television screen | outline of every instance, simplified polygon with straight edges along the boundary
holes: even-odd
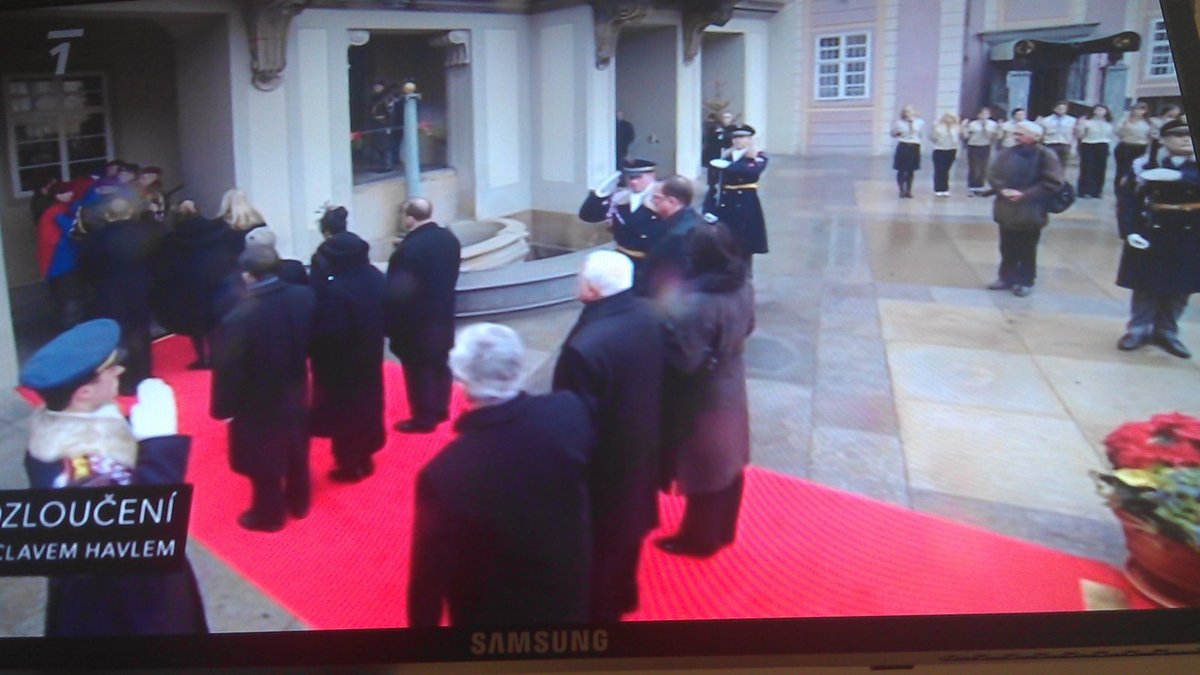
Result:
[[[1197,112],[1197,5],[1181,0],[741,0],[411,0],[134,0],[126,2],[11,2],[0,15],[0,244],[8,321],[0,332],[0,652],[13,667],[253,665],[805,654],[831,662],[893,663],[1196,651],[1200,612],[1200,323],[1188,297],[1200,288],[1200,183],[1187,111]]]

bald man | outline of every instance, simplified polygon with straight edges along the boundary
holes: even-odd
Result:
[[[447,363],[454,340],[455,292],[461,260],[461,245],[453,234],[433,221],[433,206],[427,199],[413,198],[403,204],[402,215],[407,234],[397,245],[389,261],[385,297],[385,328],[392,352],[402,363],[411,418],[399,422],[394,428],[405,433],[429,433],[448,418],[452,376]]]

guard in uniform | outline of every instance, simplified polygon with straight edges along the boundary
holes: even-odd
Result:
[[[754,128],[748,125],[740,125],[732,131],[732,147],[724,151],[721,158],[713,160],[709,164],[720,171],[718,182],[709,189],[704,204],[704,212],[712,214],[729,227],[748,262],[751,255],[767,253],[768,249],[764,215],[758,194],[758,179],[767,166],[767,155],[753,146]]]
[[[36,391],[46,404],[30,417],[30,437],[24,462],[31,489],[107,488],[114,485],[183,484],[192,438],[178,434],[176,400],[170,387],[160,379],[145,379],[137,389],[138,399],[127,421],[117,406],[118,383],[122,373],[119,324],[111,319],[99,319],[79,324],[48,343],[30,358],[21,373],[20,384]],[[135,574],[74,574],[50,577],[46,605],[45,635],[49,637],[119,635],[196,634],[208,632],[204,608],[193,570],[185,558],[182,567],[170,572]]]
[[[1178,320],[1187,305],[1190,294],[1200,291],[1200,175],[1187,119],[1183,116],[1163,124],[1159,140],[1166,155],[1161,155],[1155,147],[1132,165],[1138,184],[1135,203],[1141,207],[1119,219],[1124,244],[1116,284],[1132,290],[1131,314],[1126,333],[1118,342],[1118,348],[1125,351],[1133,350],[1149,342],[1154,342],[1167,352],[1180,358],[1190,358],[1190,352],[1178,337]]]
[[[592,223],[607,220],[618,250],[628,256],[634,262],[635,284],[647,254],[662,238],[665,233],[665,227],[661,218],[651,207],[650,197],[656,178],[656,163],[647,160],[635,159],[626,163],[621,172],[615,173],[591,191],[581,206],[578,215],[581,220]],[[618,189],[617,185],[623,174],[627,187]]]

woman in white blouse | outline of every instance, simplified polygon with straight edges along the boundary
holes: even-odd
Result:
[[[974,197],[985,190],[987,169],[993,144],[1000,137],[1000,125],[992,119],[990,108],[984,107],[979,112],[976,119],[968,121],[964,119],[962,132],[967,144],[968,172],[968,196]]]
[[[1132,173],[1132,164],[1135,159],[1145,154],[1152,139],[1152,127],[1148,117],[1149,105],[1140,101],[1130,109],[1116,128],[1115,133],[1117,144],[1114,154],[1115,171],[1114,190],[1121,183],[1122,179]]]
[[[1077,186],[1078,196],[1083,199],[1102,197],[1109,151],[1113,139],[1112,114],[1104,104],[1098,104],[1093,107],[1090,117],[1085,118],[1081,116],[1075,127],[1075,134],[1079,141],[1078,149],[1080,161],[1080,171]]]
[[[933,129],[931,135],[934,147],[933,153],[934,175],[934,194],[939,197],[950,197],[949,174],[956,157],[957,149],[961,143],[962,137],[959,119],[954,113],[944,113]]]
[[[1010,114],[1010,119],[1000,124],[1000,133],[1001,137],[1000,144],[1002,148],[1009,148],[1014,147],[1017,143],[1014,136],[1014,131],[1020,123],[1027,120],[1027,111],[1023,108],[1014,108]]]
[[[894,156],[893,167],[896,172],[900,198],[912,198],[912,187],[915,171],[920,170],[920,161],[924,122],[911,105],[906,105],[902,110],[899,118],[892,126],[891,135],[898,140]]]

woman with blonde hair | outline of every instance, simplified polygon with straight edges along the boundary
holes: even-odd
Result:
[[[919,170],[924,123],[913,106],[907,104],[901,111],[899,118],[892,126],[891,135],[898,140],[892,168],[897,172],[897,182],[900,198],[912,198],[911,190],[915,171]]]
[[[252,204],[244,191],[237,188],[229,189],[223,196],[218,218],[223,220],[232,229],[243,233],[260,226],[265,225],[265,220],[261,214]]]
[[[959,119],[955,114],[947,112],[943,114],[933,129],[931,135],[934,146],[933,155],[934,175],[933,179],[935,195],[939,197],[949,197],[949,173],[956,158],[957,150],[962,140],[962,132]]]

